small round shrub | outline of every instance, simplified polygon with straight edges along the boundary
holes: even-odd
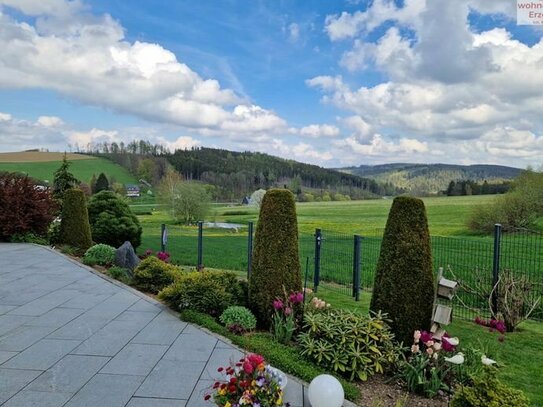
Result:
[[[88,207],[89,219],[91,226],[93,240],[98,243],[102,243],[117,247],[121,246],[126,241],[130,241],[134,248],[138,247],[141,243],[141,239],[142,229],[136,216],[125,201],[113,192],[109,191],[102,191],[93,196],[89,201]]]
[[[130,270],[120,267],[116,266],[112,266],[107,270],[107,274],[113,278],[122,282],[126,284],[132,284],[132,276]]]
[[[97,264],[102,266],[106,266],[111,264],[114,262],[116,250],[114,247],[104,244],[97,244],[88,249],[85,253],[83,257],[83,263],[89,265],[93,265]]]
[[[249,294],[250,306],[262,327],[270,327],[273,310],[272,305],[273,300],[284,295],[284,292],[298,292],[302,290],[302,282],[299,257],[297,220],[294,196],[288,189],[271,189],[265,194],[261,204],[259,218],[255,235],[255,246],[253,256],[253,268],[249,282]]]
[[[256,326],[256,319],[252,312],[245,307],[241,306],[230,306],[220,315],[219,319],[228,329],[233,330],[234,326],[236,332],[239,332],[241,327],[242,332],[252,331]]]
[[[164,262],[155,257],[147,257],[135,268],[133,275],[133,284],[139,289],[148,292],[156,294],[165,287],[173,283],[177,275],[180,274],[180,269],[173,265]]]
[[[61,242],[82,251],[86,251],[92,244],[91,234],[85,197],[83,192],[78,189],[70,189],[65,191],[63,196],[62,217],[60,229]]]
[[[174,309],[179,310],[189,309],[199,311],[217,317],[230,305],[238,305],[244,303],[244,291],[236,275],[232,272],[218,271],[216,272],[205,271],[201,272],[196,272],[182,273],[177,275],[174,283],[163,289],[158,296]]]

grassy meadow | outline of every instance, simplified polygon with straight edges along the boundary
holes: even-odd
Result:
[[[379,240],[372,240],[371,236],[381,236],[383,231],[392,201],[391,199],[339,202],[297,203],[298,225],[302,250],[302,258],[308,256],[312,257],[313,237],[316,228],[321,228],[325,237],[330,236],[329,243],[334,235],[338,241],[345,241],[348,247],[339,247],[338,251],[350,251],[353,234],[368,236],[367,255],[376,256],[374,247]],[[204,228],[204,264],[211,267],[237,269],[242,270],[246,268],[247,248],[247,222],[258,220],[258,211],[255,207],[214,205],[206,221],[236,223],[244,226],[237,232],[229,230]],[[196,265],[197,239],[197,226],[187,226],[175,225],[167,210],[160,207],[153,208],[147,204],[132,206],[136,213],[143,213],[139,217],[144,229],[141,250],[150,249],[157,250],[160,246],[160,224],[164,223],[168,225],[168,249],[172,254],[174,260],[182,264]],[[438,236],[471,237],[466,225],[470,212],[474,206],[487,204],[493,200],[493,196],[468,196],[466,197],[442,197],[424,198],[427,209],[431,235]],[[486,245],[492,242],[491,237],[473,237]]]
[[[0,171],[15,172],[25,173],[34,178],[44,181],[52,182],[54,172],[60,167],[64,153],[32,152],[20,152],[18,153],[0,153]],[[72,153],[68,155],[68,159],[71,163],[70,170],[77,179],[88,184],[94,173],[97,177],[103,171],[108,178],[114,177],[117,183],[137,183],[137,180],[127,170],[107,159]]]

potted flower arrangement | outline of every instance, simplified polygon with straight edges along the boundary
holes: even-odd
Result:
[[[217,406],[224,407],[255,407],[290,406],[290,403],[283,404],[283,390],[287,382],[286,376],[280,371],[267,365],[263,357],[255,354],[249,354],[238,362],[230,366],[217,368],[219,372],[225,375],[225,380],[215,382],[213,386],[213,393],[205,396],[205,400],[213,399]]]

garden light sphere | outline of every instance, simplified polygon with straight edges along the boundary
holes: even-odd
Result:
[[[310,383],[308,391],[308,397],[312,407],[341,407],[344,400],[344,391],[342,386],[338,380],[330,375],[324,374],[316,377]]]

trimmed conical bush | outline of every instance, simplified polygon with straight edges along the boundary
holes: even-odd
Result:
[[[302,282],[299,257],[297,221],[294,197],[290,191],[285,189],[271,189],[265,195],[261,204],[260,213],[255,236],[255,242],[253,256],[253,267],[249,283],[249,298],[251,306],[260,324],[264,327],[270,326],[273,300],[277,297],[283,297],[284,288],[288,294],[292,291],[302,291]]]
[[[429,330],[433,311],[434,289],[431,248],[426,211],[422,200],[410,197],[396,197],[390,210],[381,246],[380,256],[378,261],[370,309],[374,311],[381,311],[387,313],[391,323],[391,327],[398,341],[402,341],[407,345],[412,342],[413,331],[417,329]]]
[[[63,199],[62,217],[60,229],[61,242],[76,248],[82,251],[86,251],[92,244],[91,234],[86,202],[84,193],[79,189],[70,189],[64,192]]]

